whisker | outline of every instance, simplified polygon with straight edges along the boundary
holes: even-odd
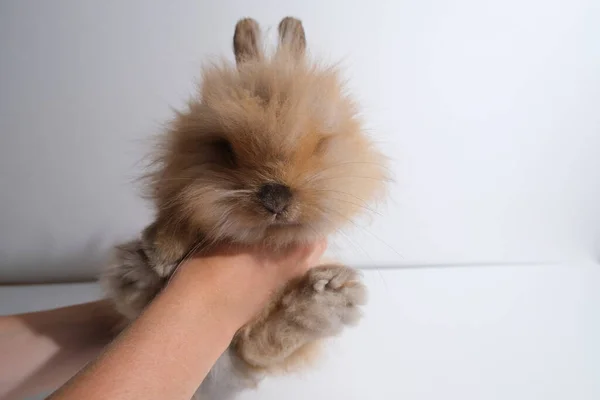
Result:
[[[343,199],[338,198],[336,197],[332,197],[333,201],[338,201],[354,205],[360,208],[373,213],[380,216],[384,216],[381,213],[363,204],[357,203]],[[329,192],[338,193],[354,197],[360,200],[363,200],[359,198],[346,193],[332,190],[315,190],[318,191],[325,191]]]
[[[216,225],[205,234],[203,235],[202,239],[195,243],[192,247],[178,264],[177,268],[182,264],[190,259],[201,247],[208,248],[212,246],[218,241],[218,237],[215,235],[215,231],[219,228],[226,222],[228,218],[232,211],[227,211],[229,212],[224,212],[220,219],[221,223]]]
[[[181,177],[177,178],[161,178],[157,181],[163,182],[178,181],[194,181],[198,179],[199,178],[195,178],[189,177],[190,178],[184,177]]]
[[[173,276],[174,276],[181,265],[182,265],[190,259],[203,244],[204,240],[204,238],[194,245],[192,247],[176,265],[168,280],[169,281],[171,280]]]
[[[353,202],[342,199],[336,198],[332,198],[333,201],[337,201],[353,205],[367,211],[377,215],[379,216],[383,216],[384,215],[379,212],[374,210],[366,206]]]
[[[391,250],[397,255],[402,258],[405,258],[399,252],[386,242],[368,230],[363,226],[359,225],[354,221],[352,219],[348,219],[344,218],[343,214],[342,214],[335,210],[327,208],[323,208],[323,210],[327,212],[331,212],[335,213],[341,217],[342,217],[344,221],[346,221],[350,223],[356,227],[367,233],[376,239]]]
[[[339,179],[337,180],[346,179],[368,179],[380,182],[384,182],[389,183],[393,182],[393,180],[389,178],[382,178],[363,176],[337,176],[335,177],[327,177],[312,181],[313,183],[316,182],[320,182],[334,180]]]
[[[375,165],[380,167],[384,169],[393,174],[393,171],[388,167],[380,163],[375,162],[363,161],[351,161],[347,162],[339,163],[325,168],[310,176],[306,179],[306,183],[308,183],[314,178],[326,171],[339,167],[346,165],[359,164]],[[300,172],[294,179],[294,180],[298,178],[301,174]]]
[[[334,235],[337,234],[341,235],[341,238],[346,240],[349,244],[351,249],[356,252],[357,248],[361,250],[363,254],[364,254],[372,261],[374,260],[373,259],[365,249],[359,244],[355,241],[350,238],[343,230],[339,229],[337,229]],[[323,216],[329,223],[333,223],[331,219],[324,215]],[[339,255],[338,253],[338,257],[341,258]],[[356,254],[358,255],[358,251]]]
[[[357,249],[365,255],[370,259],[372,260],[372,259],[367,251],[355,241],[350,238],[350,236],[345,233],[341,230],[337,230],[335,234],[338,234],[349,243],[351,249],[356,252],[358,250]],[[358,256],[358,251],[357,254]]]
[[[322,172],[327,171],[335,168],[347,165],[354,165],[358,164],[369,165],[375,165],[381,168],[393,173],[393,172],[390,168],[383,164],[382,163],[366,161],[351,161],[347,162],[339,163],[328,167],[321,170],[319,171]]]
[[[343,191],[339,191],[331,189],[312,189],[313,191],[322,192],[330,192],[337,193],[355,198],[356,199],[363,202],[365,204],[367,204],[369,202],[355,195]]]

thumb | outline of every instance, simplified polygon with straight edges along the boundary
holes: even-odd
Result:
[[[321,239],[311,245],[309,254],[306,260],[310,268],[316,266],[319,262],[327,247],[327,239]]]

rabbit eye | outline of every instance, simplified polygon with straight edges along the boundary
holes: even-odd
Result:
[[[327,149],[331,141],[331,137],[330,136],[326,136],[326,137],[321,138],[318,142],[315,149],[315,153],[320,154],[324,153]]]
[[[219,160],[221,160],[223,164],[232,167],[236,166],[236,158],[234,150],[231,144],[228,140],[224,139],[220,139],[213,143],[215,148],[215,152],[217,153]]]

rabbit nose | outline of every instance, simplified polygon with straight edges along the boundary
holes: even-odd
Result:
[[[290,202],[292,195],[290,188],[284,185],[275,183],[263,184],[258,192],[258,198],[264,207],[271,213],[278,214],[284,211]]]

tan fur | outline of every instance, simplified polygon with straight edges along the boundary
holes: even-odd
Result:
[[[366,303],[366,291],[355,270],[341,265],[327,265],[314,268],[304,277],[296,282],[292,282],[283,295],[277,298],[267,310],[254,321],[241,329],[234,340],[233,345],[239,355],[254,368],[270,370],[275,369],[291,370],[296,365],[302,365],[306,360],[304,356],[312,356],[312,346],[306,346],[314,341],[340,333],[344,326],[357,323],[361,315],[358,307]]]
[[[252,19],[243,19],[237,24],[233,40],[237,66],[226,62],[208,65],[203,71],[201,88],[186,110],[179,112],[162,138],[148,180],[148,195],[156,205],[157,219],[142,234],[140,239],[120,247],[104,278],[109,294],[124,315],[134,318],[160,289],[175,267],[191,250],[201,251],[218,242],[262,243],[277,247],[311,240],[335,232],[368,208],[369,203],[383,194],[386,177],[385,159],[365,134],[356,105],[346,93],[338,69],[311,62],[305,54],[306,38],[300,21],[287,17],[279,25],[280,46],[273,55],[263,55],[258,24]],[[278,369],[287,370],[302,361],[320,339],[339,333],[344,326],[356,322],[360,315],[359,308],[365,301],[365,289],[355,271],[345,266],[327,265],[312,270],[304,278],[290,284],[255,321],[240,330],[231,348],[242,361],[242,376],[250,371],[271,372]],[[260,204],[256,193],[268,183],[286,185],[292,196],[283,212],[273,215]]]

